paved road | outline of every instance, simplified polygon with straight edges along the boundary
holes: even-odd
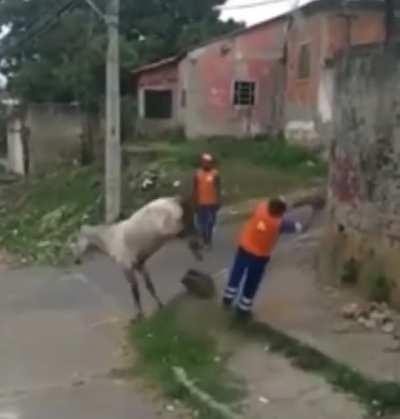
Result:
[[[137,388],[135,383],[116,381],[109,377],[109,370],[125,365],[122,350],[124,326],[134,312],[129,289],[119,270],[105,258],[98,257],[78,269],[72,267],[69,271],[46,268],[35,268],[0,273],[0,419],[92,419],[110,419],[125,419],[135,417],[150,419],[159,417],[160,404],[148,398]],[[151,261],[150,270],[162,298],[167,301],[181,291],[180,279],[188,268],[199,268],[214,274],[223,272],[231,264],[236,226],[225,226],[217,229],[215,249],[202,264],[195,262],[183,244],[178,242],[167,247]],[[146,312],[150,313],[154,306],[147,294],[143,291]]]
[[[104,419],[129,419],[133,417],[151,419],[159,417],[160,404],[143,395],[134,383],[113,380],[109,376],[109,370],[123,366],[122,348],[124,325],[133,313],[130,292],[120,272],[107,259],[98,257],[78,269],[58,270],[47,268],[33,268],[0,273],[0,419]],[[185,247],[180,243],[175,243],[156,256],[149,267],[161,295],[165,301],[182,291],[179,281],[188,267],[200,267],[216,273],[225,267],[230,253],[229,243],[232,229],[224,228],[223,234],[219,234],[216,245],[217,251],[201,266],[196,264]],[[146,293],[145,304],[147,313],[154,308]]]

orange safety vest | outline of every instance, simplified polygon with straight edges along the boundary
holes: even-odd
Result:
[[[269,257],[279,237],[282,221],[282,217],[274,217],[269,214],[268,205],[265,201],[257,206],[252,216],[245,225],[242,231],[239,241],[239,246],[247,252],[259,257]]]
[[[209,171],[206,171],[202,169],[199,169],[196,174],[197,184],[197,197],[196,197],[198,205],[214,205],[218,203],[218,197],[216,185],[216,179],[218,175],[218,171],[214,169]]]

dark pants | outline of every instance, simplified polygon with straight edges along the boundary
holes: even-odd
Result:
[[[217,206],[198,206],[196,214],[197,218],[197,222],[200,233],[203,239],[205,244],[211,244],[212,240],[213,232],[216,222],[217,216]]]
[[[231,305],[238,296],[239,291],[242,290],[238,304],[238,310],[245,312],[250,312],[252,308],[253,302],[262,280],[265,270],[270,259],[270,257],[259,257],[247,252],[239,247],[235,259],[228,284],[225,290],[224,297],[224,304]]]

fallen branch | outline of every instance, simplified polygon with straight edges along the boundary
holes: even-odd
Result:
[[[211,396],[204,392],[195,385],[188,377],[184,369],[179,367],[173,367],[173,372],[177,381],[190,392],[190,394],[200,401],[204,403],[211,409],[219,413],[223,418],[228,419],[240,419],[240,417],[230,410],[229,407],[214,400]]]

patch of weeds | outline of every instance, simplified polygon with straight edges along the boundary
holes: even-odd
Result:
[[[319,159],[315,154],[300,146],[291,144],[282,138],[268,138],[264,141],[250,139],[216,139],[212,141],[205,141],[189,142],[175,147],[171,144],[170,152],[182,166],[193,166],[197,164],[200,154],[206,151],[211,152],[216,158],[218,162],[222,165],[228,161],[247,163],[260,167],[268,169],[283,169],[303,178],[307,178],[315,176],[325,176],[327,171],[326,164]]]
[[[391,295],[392,289],[390,281],[385,274],[381,273],[370,273],[367,278],[368,293],[368,297],[371,301],[380,302],[384,302],[389,303],[391,299]]]
[[[23,260],[30,263],[57,265],[65,261],[69,253],[69,244],[83,224],[97,224],[102,222],[104,217],[103,182],[103,171],[101,167],[92,166],[83,168],[62,168],[43,177],[35,177],[24,180],[10,187],[4,194],[3,202],[0,211],[0,245]],[[129,187],[126,173],[123,173],[123,213],[127,217],[136,209],[150,200],[160,196],[163,192],[170,194],[172,190],[171,181],[163,178],[159,180],[157,187],[146,192],[140,191],[140,183],[134,188]]]
[[[187,389],[180,384],[176,379],[173,372],[174,367],[182,368],[199,389],[209,395],[218,402],[229,406],[241,400],[244,394],[241,382],[225,367],[229,356],[219,353],[216,339],[207,334],[207,325],[204,324],[204,330],[199,333],[202,322],[198,321],[190,326],[188,322],[182,321],[178,305],[171,305],[143,322],[130,328],[130,337],[139,355],[136,365],[136,372],[159,384],[167,397],[182,402],[188,407],[198,412],[201,419],[220,419],[220,414],[194,398]]]
[[[83,223],[95,223],[101,218],[102,198],[97,171],[92,168],[85,169],[63,170],[52,173],[43,178],[36,178],[20,182],[9,191],[10,200],[4,203],[0,220],[0,244],[10,252],[29,262],[58,264],[65,257],[68,251],[68,242]]]
[[[265,324],[255,323],[240,330],[248,338],[256,339],[258,341],[267,341],[271,350],[277,353],[282,354],[292,362],[296,366],[307,372],[312,372],[321,375],[333,386],[338,390],[349,394],[353,394],[360,402],[364,404],[370,413],[375,414],[395,414],[400,412],[400,383],[394,382],[382,382],[369,379],[359,372],[337,361],[309,346],[301,343],[297,340]]]
[[[359,279],[360,269],[360,265],[358,261],[353,258],[351,258],[351,259],[345,262],[344,261],[340,275],[340,279],[342,284],[351,285],[356,285]]]

